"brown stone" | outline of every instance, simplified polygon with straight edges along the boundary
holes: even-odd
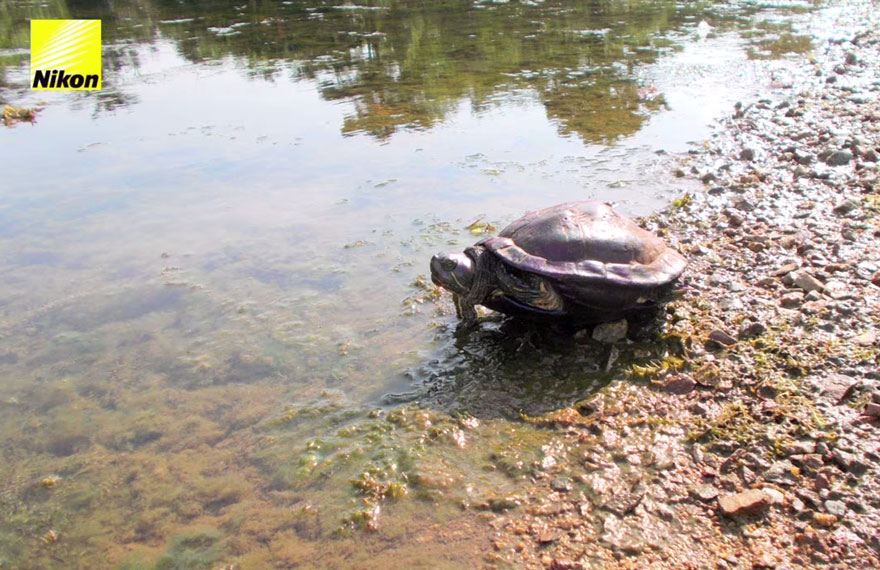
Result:
[[[780,303],[782,307],[789,308],[794,308],[799,306],[802,302],[804,298],[804,294],[801,292],[791,292],[782,296]]]
[[[794,263],[790,263],[781,267],[775,271],[771,273],[771,276],[780,277],[785,275],[798,269],[800,264]]]
[[[813,512],[813,521],[817,524],[823,526],[829,527],[834,525],[838,520],[836,516],[830,514],[818,512]]]
[[[800,272],[794,280],[794,285],[802,289],[806,292],[814,291],[820,291],[824,289],[824,284],[808,272]]]
[[[674,394],[682,395],[687,394],[693,391],[696,385],[696,383],[690,376],[682,374],[678,374],[667,379],[663,386],[664,391]]]
[[[820,396],[830,399],[833,403],[838,404],[842,403],[852,392],[854,388],[860,384],[858,380],[852,377],[841,374],[832,373],[814,382],[820,390]]]
[[[725,332],[719,329],[714,329],[709,335],[709,340],[713,341],[718,344],[725,347],[729,347],[734,345],[737,341],[731,336]]]
[[[721,512],[727,516],[736,516],[746,514],[756,514],[761,512],[766,509],[770,502],[770,498],[764,491],[756,489],[751,489],[738,493],[719,497],[718,501]]]

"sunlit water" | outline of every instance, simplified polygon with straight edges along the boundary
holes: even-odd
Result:
[[[8,2],[0,7],[2,99],[17,106],[42,106],[36,123],[0,129],[0,423],[2,431],[0,567],[167,568],[306,566],[472,567],[486,538],[478,517],[462,506],[520,485],[510,471],[486,466],[537,460],[549,435],[516,422],[520,414],[551,410],[585,398],[608,381],[601,361],[572,337],[493,319],[472,335],[457,337],[448,298],[436,299],[422,277],[433,252],[462,249],[479,238],[465,228],[480,218],[499,228],[528,210],[582,198],[609,201],[631,216],[651,213],[693,187],[671,175],[673,157],[709,134],[710,123],[739,99],[761,93],[785,64],[765,60],[810,43],[792,32],[789,11],[752,4],[705,8],[668,2],[379,3],[372,9],[316,3],[114,3],[114,10],[94,11],[56,0],[47,4]],[[86,95],[27,91],[28,17],[101,17],[104,21],[104,93]],[[716,27],[707,36],[697,24],[704,18]]]

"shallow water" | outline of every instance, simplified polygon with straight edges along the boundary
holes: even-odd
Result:
[[[795,24],[810,5],[716,4],[661,2],[378,2],[368,5],[309,2],[116,2],[95,8],[58,0],[47,2],[9,1],[0,5],[0,101],[42,108],[35,123],[0,129],[0,428],[2,432],[0,567],[207,568],[229,563],[241,568],[304,567],[472,567],[487,542],[479,507],[520,488],[532,462],[553,458],[549,434],[519,421],[520,415],[557,409],[587,397],[609,381],[605,353],[567,335],[494,318],[472,335],[456,335],[451,305],[425,281],[428,260],[437,250],[459,250],[479,238],[465,228],[478,219],[500,227],[528,210],[580,198],[610,201],[632,216],[653,212],[692,187],[669,174],[673,156],[709,134],[711,119],[784,76],[784,54],[810,48]],[[27,18],[103,18],[104,92],[90,94],[27,91]],[[707,37],[697,25],[704,18],[714,26]]]

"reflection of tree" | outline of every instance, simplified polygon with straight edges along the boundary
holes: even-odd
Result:
[[[49,5],[17,1],[14,15],[0,3],[0,37],[8,46],[22,43],[18,28],[24,20],[22,7],[52,6],[56,17],[101,18],[104,23],[104,43],[115,47],[105,53],[105,88],[113,90],[114,70],[138,64],[120,48],[124,43],[147,43],[160,36],[174,40],[182,57],[198,62],[232,56],[244,63],[250,77],[274,79],[286,72],[293,78],[315,80],[323,98],[353,100],[355,112],[342,125],[344,134],[363,132],[384,139],[403,128],[430,128],[466,99],[476,109],[492,105],[498,94],[514,89],[535,92],[563,133],[573,133],[589,141],[608,141],[638,131],[647,114],[658,107],[663,99],[645,100],[629,74],[634,66],[654,61],[660,49],[670,47],[662,38],[663,33],[699,19],[705,7],[700,3],[677,4],[672,0],[547,0],[541,3],[495,3],[467,0],[356,0],[360,5],[339,1],[337,6],[318,0],[284,3],[262,0],[122,0],[94,2],[53,0]],[[129,99],[121,94],[104,100],[125,105]]]

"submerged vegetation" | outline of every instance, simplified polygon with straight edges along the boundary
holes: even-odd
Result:
[[[36,119],[36,115],[39,109],[14,107],[6,105],[1,118],[6,126],[10,127],[20,122],[26,122],[33,123]]]

